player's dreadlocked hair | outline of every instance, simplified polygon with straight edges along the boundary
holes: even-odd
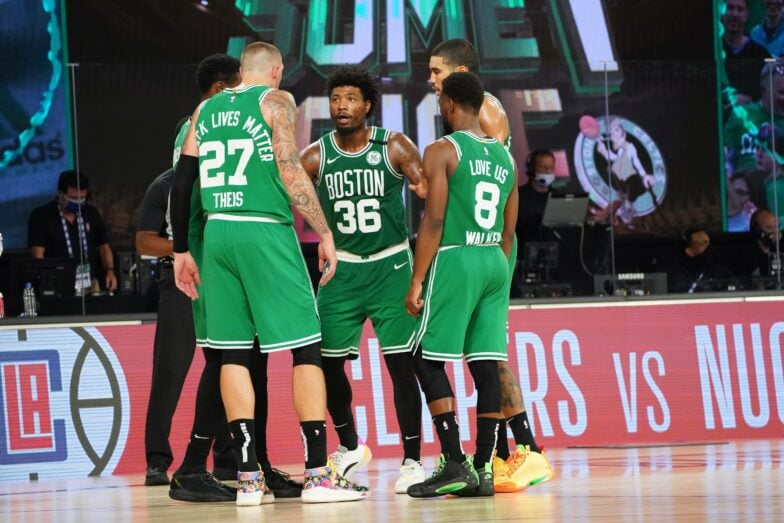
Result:
[[[466,72],[456,72],[451,74],[443,80],[441,95],[450,99],[458,105],[472,109],[478,115],[484,100],[484,90],[481,81],[474,74]]]
[[[207,93],[215,82],[221,81],[228,85],[233,83],[237,80],[239,73],[240,63],[237,59],[225,54],[213,54],[203,59],[199,64],[195,75],[197,84],[201,94]]]
[[[471,43],[463,39],[449,39],[437,45],[432,52],[430,56],[436,56],[441,58],[445,64],[454,69],[461,65],[465,66],[469,72],[476,74],[479,67],[479,57],[477,52]]]
[[[364,69],[352,66],[345,66],[337,69],[328,79],[327,90],[327,94],[330,95],[335,87],[351,86],[359,88],[362,93],[364,100],[370,101],[371,105],[367,115],[370,118],[378,102],[379,96],[379,86],[375,79]]]

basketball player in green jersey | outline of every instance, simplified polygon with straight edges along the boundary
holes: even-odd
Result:
[[[415,322],[401,305],[411,276],[411,255],[405,221],[402,191],[406,178],[421,197],[425,196],[421,177],[421,157],[415,145],[403,134],[367,125],[367,120],[379,103],[379,86],[366,70],[354,67],[341,67],[328,78],[330,116],[337,128],[306,148],[301,155],[302,165],[315,181],[321,204],[334,235],[341,269],[330,284],[319,289],[318,304],[322,336],[322,361],[327,387],[327,406],[340,439],[340,447],[329,459],[347,478],[371,459],[370,449],[359,441],[352,412],[352,389],[344,368],[346,359],[358,358],[361,333],[366,318],[372,321],[393,386],[394,402],[404,449],[403,461],[395,488],[396,493],[405,493],[408,486],[424,480],[424,470],[420,463],[421,429],[421,398],[410,354]]]
[[[554,472],[545,454],[537,445],[530,428],[518,380],[505,361],[499,363],[502,392],[502,416],[512,431],[516,445],[515,452],[510,456],[504,425],[502,430],[494,466],[497,492],[510,492],[524,489],[532,485],[548,481],[554,477]],[[429,61],[430,76],[429,81],[436,95],[440,95],[444,79],[454,72],[477,72],[479,65],[478,51],[467,41],[462,39],[452,39],[443,42],[434,48]],[[480,125],[483,133],[496,139],[511,151],[511,134],[507,115],[499,100],[486,91],[479,115]],[[517,257],[517,240],[515,236],[509,261],[509,284],[511,284]]]
[[[205,474],[208,451],[214,434],[215,445],[213,473],[217,479],[226,480],[236,478],[236,467],[226,426],[224,410],[219,396],[220,352],[209,347],[207,339],[205,300],[202,294],[197,300],[190,300],[197,344],[203,348],[205,363],[197,392],[192,430],[182,463],[172,478],[169,496],[174,499],[186,501],[224,501],[226,494],[220,486]],[[266,445],[266,430],[268,410],[267,389],[267,353],[255,353],[251,360],[250,373],[256,397],[254,414],[257,457],[264,473],[265,483],[275,496],[265,496],[262,502],[301,496],[302,484],[292,480],[288,475],[272,467],[269,460]],[[239,59],[223,54],[213,54],[202,60],[197,68],[196,79],[202,102],[229,87],[234,87],[240,82]],[[197,264],[202,265],[202,241],[206,218],[202,207],[199,184],[195,183],[192,191],[189,227],[189,249]],[[174,145],[173,164],[175,168],[190,124],[190,117],[180,125]],[[230,492],[232,501],[237,492]],[[222,423],[215,423],[218,416]]]
[[[368,489],[351,483],[327,466],[326,439],[326,395],[320,355],[320,330],[314,298],[293,223],[292,204],[320,237],[319,250],[322,285],[326,285],[338,269],[334,241],[309,177],[301,167],[295,140],[296,106],[290,93],[279,90],[283,67],[280,51],[270,43],[256,42],[245,47],[240,60],[242,84],[212,97],[196,109],[178,162],[172,194],[172,218],[174,233],[175,272],[178,288],[193,299],[199,298],[195,286],[202,283],[198,268],[188,250],[188,223],[190,191],[196,178],[200,179],[202,204],[208,217],[204,233],[203,292],[207,299],[207,340],[210,346],[222,351],[221,389],[238,468],[237,505],[260,505],[265,481],[257,461],[254,439],[254,393],[248,369],[254,338],[257,334],[262,352],[291,350],[293,357],[293,399],[305,448],[305,483],[302,494],[302,502],[325,502],[358,500],[368,496]]]
[[[407,312],[417,317],[417,331],[414,345],[414,365],[440,440],[442,452],[435,474],[425,482],[410,486],[407,493],[413,497],[430,497],[451,494],[466,496],[492,496],[494,492],[492,463],[501,412],[501,397],[498,361],[506,361],[505,319],[508,313],[508,258],[511,252],[517,215],[516,167],[510,154],[496,139],[486,136],[480,127],[479,113],[484,97],[481,81],[471,73],[456,72],[444,80],[439,98],[440,113],[453,132],[428,146],[424,154],[424,175],[429,186],[424,215],[419,229],[412,280],[405,301]],[[454,394],[445,370],[445,361],[459,362],[465,359],[477,389],[477,419],[476,452],[473,459],[463,453],[454,408]]]

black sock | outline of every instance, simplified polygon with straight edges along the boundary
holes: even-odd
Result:
[[[194,474],[206,472],[206,463],[213,440],[213,435],[209,434],[198,434],[194,431],[190,437],[182,463],[176,473],[179,474]]]
[[[476,448],[474,459],[475,468],[479,471],[484,470],[484,465],[492,459],[493,450],[495,449],[499,425],[499,418],[493,418],[477,417],[477,425]]]
[[[305,449],[305,468],[310,469],[326,465],[327,458],[326,443],[327,443],[326,434],[326,424],[323,419],[318,421],[308,421],[300,422],[301,432]]]
[[[498,439],[496,445],[496,456],[501,459],[505,461],[508,459],[510,454],[509,449],[509,445],[507,437],[507,421],[504,417],[499,420]]]
[[[466,458],[461,446],[460,441],[459,428],[454,411],[449,412],[437,415],[432,418],[434,424],[441,444],[442,453],[449,458],[460,463],[464,462]]]
[[[354,420],[348,421],[339,426],[336,425],[335,428],[339,438],[340,444],[349,450],[355,450],[358,446],[358,435],[355,428]]]
[[[541,452],[535,441],[528,422],[527,412],[525,411],[518,415],[510,418],[507,421],[513,433],[514,438],[517,445],[522,445],[529,446],[531,451],[537,452]]]
[[[404,456],[403,461],[407,459],[411,459],[415,461],[421,461],[421,435],[418,433],[414,435],[403,435]]]
[[[233,452],[237,463],[238,471],[243,472],[258,471],[258,462],[255,450],[255,424],[253,419],[237,419],[228,423],[232,437],[233,445]]]

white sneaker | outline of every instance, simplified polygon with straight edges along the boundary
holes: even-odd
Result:
[[[329,456],[328,463],[339,475],[350,480],[354,472],[367,466],[372,458],[372,453],[369,447],[360,442],[355,450],[349,450],[343,446],[338,446],[338,450]]]
[[[423,483],[426,479],[425,471],[420,462],[407,458],[404,463],[400,468],[400,476],[395,484],[395,494],[406,494],[409,486],[418,483]]]

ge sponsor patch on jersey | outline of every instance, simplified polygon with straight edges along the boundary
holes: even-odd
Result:
[[[366,156],[366,161],[367,161],[369,165],[378,165],[382,160],[381,154],[377,151],[370,151]]]
[[[26,480],[33,477],[46,478],[112,474],[124,451],[129,430],[130,406],[127,383],[121,366],[110,345],[95,328],[59,328],[52,329],[0,330],[0,472],[0,480]]]

